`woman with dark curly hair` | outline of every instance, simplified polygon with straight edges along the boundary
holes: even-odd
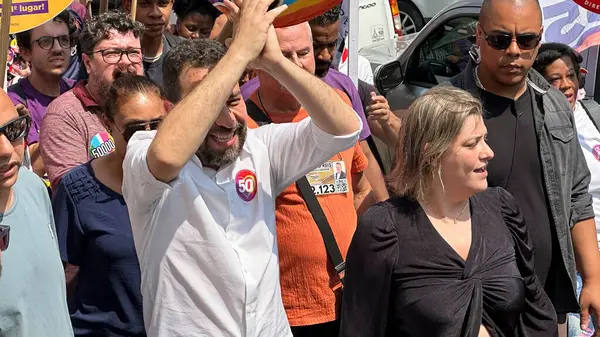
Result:
[[[175,0],[173,6],[173,10],[178,18],[175,27],[176,28],[175,35],[188,39],[207,38],[209,37],[216,19],[220,14],[219,10],[212,5],[208,0]]]
[[[583,85],[583,75],[585,71],[580,65],[583,59],[579,53],[567,45],[559,43],[546,43],[541,46],[533,68],[542,74],[549,83],[563,93],[570,103],[573,110],[574,118],[578,139],[585,157],[591,176],[589,187],[589,192],[592,196],[593,207],[595,215],[597,239],[600,246],[600,130],[600,105],[593,100],[583,99],[578,99],[580,89]],[[568,327],[569,337],[592,336],[593,326],[598,324],[585,324],[590,321],[587,317],[580,320],[579,314],[569,314]],[[578,296],[581,292],[582,286],[581,275],[577,274],[577,288]]]

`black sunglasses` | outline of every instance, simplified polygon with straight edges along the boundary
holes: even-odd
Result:
[[[156,119],[150,121],[139,123],[128,125],[122,132],[122,136],[127,143],[135,133],[139,131],[147,131],[156,130],[162,121],[164,119],[160,118]]]
[[[0,251],[4,251],[8,248],[10,236],[10,226],[4,225],[0,225]]]
[[[64,49],[70,48],[72,45],[72,38],[68,35],[63,35],[55,37],[49,36],[43,36],[31,42],[36,42],[40,47],[41,49],[48,50],[52,49],[53,48],[55,39],[59,43],[60,47]]]
[[[499,33],[487,34],[481,25],[480,26],[483,32],[486,40],[489,46],[497,50],[506,50],[512,43],[513,39],[513,35],[506,33]],[[530,50],[535,48],[539,43],[541,39],[540,34],[530,33],[525,33],[514,36],[516,41],[519,48],[523,50]]]
[[[22,139],[26,136],[29,131],[31,120],[30,116],[26,115],[17,118],[6,123],[0,127],[0,134],[5,135],[10,142],[14,142]]]

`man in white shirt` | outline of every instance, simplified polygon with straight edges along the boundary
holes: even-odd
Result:
[[[218,43],[206,40],[185,41],[169,52],[164,63],[164,79],[169,98],[175,102],[184,97],[172,110],[157,131],[140,131],[130,139],[124,163],[124,179],[123,194],[128,205],[135,244],[141,268],[144,318],[148,336],[230,336],[267,337],[292,336],[281,299],[275,225],[275,198],[287,186],[340,151],[353,147],[357,140],[362,125],[355,113],[331,88],[284,57],[281,52],[271,21],[287,7],[282,6],[267,12],[271,0],[244,0],[240,9],[232,8],[237,24],[232,42],[227,52]],[[246,125],[247,114],[237,83],[250,61],[252,66],[267,72],[285,86],[307,110],[311,117],[299,123],[271,125],[248,131]]]

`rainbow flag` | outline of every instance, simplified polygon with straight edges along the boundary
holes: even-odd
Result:
[[[280,2],[288,5],[288,9],[275,19],[274,23],[275,27],[281,27],[295,25],[307,21],[324,13],[335,6],[342,2],[339,0],[285,0]]]
[[[600,15],[587,10],[580,6],[572,0],[540,0],[544,19],[543,23],[544,27],[543,42],[557,42],[566,44],[580,52],[585,49],[595,45],[600,45]]]
[[[274,27],[286,27],[302,23],[320,15],[339,4],[343,0],[276,0],[273,2],[279,5],[285,4],[288,5],[287,10],[277,17],[274,22]],[[227,11],[223,9],[222,0],[210,0],[220,11]]]

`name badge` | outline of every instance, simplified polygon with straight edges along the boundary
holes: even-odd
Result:
[[[308,181],[314,194],[318,195],[344,194],[348,192],[348,185],[346,167],[343,161],[328,161],[315,169],[306,175]]]

